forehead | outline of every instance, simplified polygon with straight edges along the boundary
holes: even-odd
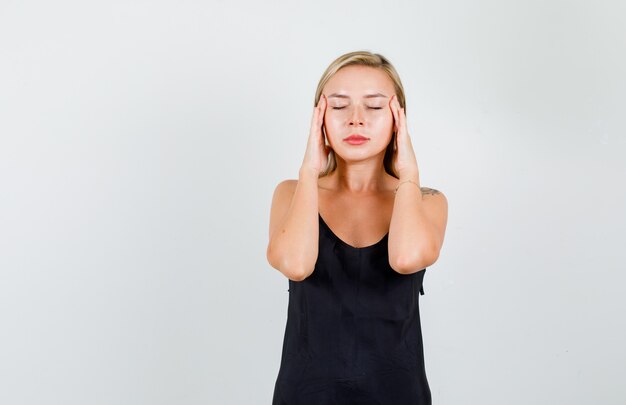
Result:
[[[323,89],[323,93],[328,95],[335,94],[339,94],[347,96],[351,98],[360,98],[368,95],[380,93],[389,98],[395,93],[393,83],[385,71],[380,69],[366,66],[347,66],[336,72],[326,84]]]

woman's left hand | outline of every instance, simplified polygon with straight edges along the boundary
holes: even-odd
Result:
[[[394,149],[393,167],[401,179],[405,178],[419,181],[419,172],[417,162],[408,132],[405,113],[403,108],[401,108],[396,96],[392,95],[389,104],[393,114],[396,134]]]

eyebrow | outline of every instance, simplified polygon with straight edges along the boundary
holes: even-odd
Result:
[[[347,99],[351,98],[347,95],[335,93],[334,93],[326,97],[329,98],[333,97],[336,98],[341,98]],[[383,97],[387,97],[387,96],[381,93],[375,93],[373,94],[368,94],[363,97],[366,98],[370,98]]]

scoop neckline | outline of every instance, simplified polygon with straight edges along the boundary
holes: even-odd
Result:
[[[338,242],[342,245],[348,248],[352,249],[356,251],[362,251],[369,250],[375,248],[384,242],[388,237],[389,231],[377,242],[373,244],[367,246],[361,247],[356,247],[351,245],[344,241],[336,235],[322,217],[318,211],[318,216],[320,221],[329,232],[332,237]]]

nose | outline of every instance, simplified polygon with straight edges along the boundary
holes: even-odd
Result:
[[[361,115],[360,110],[359,108],[354,108],[352,112],[352,114],[349,121],[349,125],[363,125],[363,119]]]

